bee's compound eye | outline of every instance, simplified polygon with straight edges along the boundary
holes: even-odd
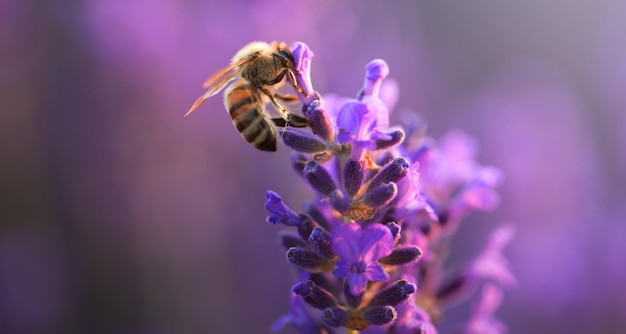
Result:
[[[290,51],[283,49],[278,52],[280,58],[287,63],[287,61],[291,61],[292,64],[293,62],[293,58]]]

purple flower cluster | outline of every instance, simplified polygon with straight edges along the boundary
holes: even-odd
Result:
[[[331,333],[349,330],[365,333],[435,333],[446,309],[469,299],[478,288],[482,289],[466,322],[458,324],[459,331],[468,333],[503,332],[507,329],[493,315],[500,302],[502,288],[516,283],[501,252],[514,233],[512,226],[503,226],[495,231],[481,254],[462,270],[450,274],[443,265],[450,246],[449,238],[461,221],[474,210],[488,210],[498,205],[498,196],[494,189],[502,178],[497,168],[479,166],[475,161],[476,145],[464,134],[452,131],[438,143],[424,134],[424,126],[417,117],[407,119],[403,128],[389,126],[389,109],[380,96],[382,84],[390,70],[384,60],[376,59],[367,64],[364,86],[355,99],[343,99],[315,92],[309,75],[313,54],[305,44],[297,42],[291,46],[296,64],[296,79],[304,93],[299,95],[303,113],[310,122],[310,129],[285,128],[281,133],[283,143],[292,149],[291,162],[294,169],[317,195],[303,205],[300,213],[288,207],[274,191],[267,191],[268,222],[291,227],[281,232],[280,239],[287,252],[286,257],[298,270],[298,280],[292,288],[291,311],[273,326],[275,331],[290,323],[303,333]]]

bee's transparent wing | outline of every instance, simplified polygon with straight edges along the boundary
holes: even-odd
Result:
[[[185,115],[186,116],[188,115],[201,105],[205,100],[221,91],[228,83],[236,78],[239,74],[243,65],[257,59],[261,53],[255,52],[224,68],[216,73],[204,82],[203,87],[208,88],[207,92],[197,99]]]
[[[238,74],[241,64],[231,64],[216,73],[203,83],[203,87],[208,89],[206,93],[205,93],[197,99],[185,115],[186,116],[188,115],[201,105],[205,100],[216,94],[224,88],[228,83],[236,78]]]

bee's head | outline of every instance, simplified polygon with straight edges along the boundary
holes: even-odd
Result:
[[[294,64],[295,62],[292,54],[289,48],[281,48],[277,53],[281,56],[279,57],[283,62],[285,67],[290,69],[294,69],[295,65]]]

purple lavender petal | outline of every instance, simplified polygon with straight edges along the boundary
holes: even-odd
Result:
[[[355,101],[350,101],[342,106],[338,113],[336,123],[339,131],[337,135],[337,141],[342,144],[346,143],[350,141],[357,140],[361,131],[361,124],[369,122],[369,119],[371,115],[366,104]]]
[[[331,236],[332,249],[340,258],[340,263],[351,261],[357,259],[359,255],[360,248],[358,244],[362,231],[359,225],[351,223],[352,224],[343,224],[337,227],[332,231]],[[343,268],[338,264],[337,269]],[[345,277],[344,275],[339,277]]]
[[[495,167],[490,166],[486,166],[480,168],[476,173],[475,180],[472,182],[476,182],[486,187],[494,188],[499,186],[502,182],[504,178],[502,171]]]
[[[393,246],[393,238],[389,229],[385,226],[381,224],[373,224],[362,229],[358,224],[352,223],[337,227],[331,234],[331,239],[333,251],[338,255],[340,259],[336,264],[334,274],[339,277],[346,277],[352,294],[357,295],[364,289],[368,281],[384,281],[389,279],[389,275],[384,270],[376,260],[391,253]]]
[[[391,140],[391,137],[383,132],[389,125],[389,114],[387,108],[381,100],[372,96],[366,95],[359,101],[349,101],[342,106],[337,115],[337,129],[338,127],[337,140],[338,143],[353,143],[352,156],[354,160],[360,160],[366,150],[372,150],[376,149],[378,139]]]
[[[306,44],[302,42],[295,42],[290,45],[294,59],[296,72],[295,74],[297,83],[302,89],[305,95],[297,93],[303,105],[308,105],[314,101],[316,96],[315,95],[310,76],[310,71],[311,61],[314,55],[314,54]]]
[[[375,59],[366,65],[366,74],[364,82],[363,91],[364,95],[374,96],[378,97],[379,93],[380,87],[384,78],[389,74],[389,68],[387,64],[384,60],[380,59]]]
[[[270,214],[265,221],[275,224],[281,223],[290,226],[296,226],[300,225],[301,221],[297,213],[288,207],[284,204],[281,197],[276,193],[272,191],[267,191],[266,194],[267,200],[265,204],[266,209]]]
[[[391,78],[386,78],[382,83],[379,92],[378,97],[382,100],[389,111],[394,110],[399,96],[399,85],[397,81]]]
[[[373,115],[373,121],[370,125],[369,129],[370,131],[378,129],[381,130],[386,130],[389,126],[389,112],[383,101],[378,98],[374,96],[370,96],[366,95],[361,100],[361,102],[366,104],[371,111],[370,111]]]
[[[390,279],[390,275],[384,271],[384,269],[379,264],[375,262],[371,262],[368,266],[365,272],[365,277],[369,279],[367,280],[374,281],[386,281]]]
[[[345,300],[348,305],[349,306],[354,309],[358,308],[362,303],[363,301],[363,297],[365,296],[365,292],[360,293],[355,295],[350,290],[350,286],[346,281],[343,285],[343,296]]]
[[[364,291],[367,284],[368,280],[368,279],[365,275],[361,275],[353,274],[352,275],[348,275],[347,280],[347,282],[350,288],[350,293],[353,295],[358,295]]]
[[[324,109],[328,114],[334,125],[338,116],[339,111],[343,105],[354,99],[334,94],[325,94],[321,99]]]
[[[465,207],[469,209],[474,209],[484,211],[489,211],[495,209],[498,205],[500,201],[500,197],[498,193],[494,189],[481,187],[471,187],[462,193],[462,197],[461,200]]]
[[[384,225],[375,223],[367,226],[362,231],[359,242],[362,252],[363,250],[362,256],[367,261],[376,261],[380,258],[389,255],[393,248],[393,239],[390,230]]]
[[[334,271],[333,272],[334,275],[341,278],[344,278],[349,276],[351,272],[350,268],[345,262],[340,260],[336,263],[336,267]]]

